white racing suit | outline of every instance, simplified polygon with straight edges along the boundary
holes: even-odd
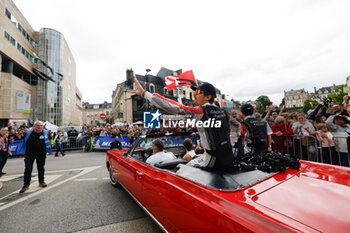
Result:
[[[171,114],[175,114],[188,115],[197,120],[202,120],[204,113],[202,106],[195,106],[196,107],[182,105],[175,101],[164,97],[156,93],[152,94],[152,93],[145,91],[145,97],[150,103],[159,108]],[[212,169],[214,166],[216,158],[208,154],[207,150],[210,150],[210,146],[205,131],[204,127],[197,127],[201,140],[201,144],[205,151],[204,154],[197,159],[192,160],[187,164],[191,166],[198,167]],[[210,105],[210,103],[207,103],[203,106]]]

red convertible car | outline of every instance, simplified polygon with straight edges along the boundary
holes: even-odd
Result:
[[[143,136],[138,138],[129,150],[107,151],[106,164],[112,185],[123,187],[155,222],[166,232],[329,232],[350,232],[350,169],[344,167],[301,161],[299,170],[288,169],[284,172],[269,173],[258,170],[246,171],[236,170],[228,173],[212,172],[185,165],[181,157],[185,152],[181,143],[187,136],[161,136],[165,143],[165,150],[173,152],[180,159],[174,159],[152,166],[144,162],[151,154],[150,148],[153,140],[156,136]]]

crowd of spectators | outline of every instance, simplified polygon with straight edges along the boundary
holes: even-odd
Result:
[[[350,118],[350,105],[346,104],[349,96],[345,96],[343,103],[333,104],[326,106],[321,100],[315,109],[309,110],[307,114],[296,112],[284,112],[284,106],[278,113],[275,106],[268,106],[264,114],[256,113],[256,117],[267,122],[271,128],[272,132],[273,146],[273,150],[297,154],[303,159],[311,161],[317,161],[325,163],[340,165],[349,167],[349,152]]]

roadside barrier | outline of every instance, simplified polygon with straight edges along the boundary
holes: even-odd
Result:
[[[97,137],[83,138],[83,139],[75,137],[68,137],[66,141],[62,142],[62,149],[65,151],[75,150],[92,151],[106,151],[110,149],[110,143],[114,141],[116,139],[113,137]],[[9,145],[10,151],[12,155],[13,156],[18,155],[17,150],[21,147],[24,142],[24,140],[16,140],[11,144]],[[122,147],[125,148],[130,148],[132,143],[130,143],[130,138],[126,137],[119,137],[119,141],[122,143]],[[54,143],[52,146],[52,150],[55,151],[57,150],[57,147]]]
[[[292,154],[303,160],[312,161],[322,163],[345,166],[349,167],[350,161],[349,155],[350,137],[340,137],[336,136],[331,140],[326,140],[312,136],[308,136],[293,135],[289,136],[272,136],[273,142],[272,147],[273,151],[275,151]]]

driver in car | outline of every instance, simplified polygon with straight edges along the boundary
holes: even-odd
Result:
[[[147,91],[145,91],[135,76],[134,77],[134,82],[137,90],[131,92],[148,100],[153,105],[171,114],[176,114],[189,115],[198,120],[208,120],[208,112],[213,113],[218,113],[223,125],[220,129],[215,131],[216,134],[212,134],[209,136],[208,130],[203,127],[198,127],[198,131],[201,139],[201,143],[204,149],[204,154],[197,159],[191,160],[187,165],[198,167],[210,170],[219,170],[223,171],[231,169],[233,167],[234,159],[232,149],[232,147],[229,136],[229,116],[225,116],[224,112],[213,103],[216,97],[216,89],[212,84],[204,82],[198,86],[192,86],[191,88],[195,90],[194,99],[194,107],[180,104],[173,100],[164,97],[156,93],[153,94]],[[213,118],[218,118],[214,116]]]
[[[165,152],[163,151],[164,147],[164,144],[162,140],[160,139],[155,139],[152,143],[152,149],[153,155],[150,156],[145,162],[151,165],[152,165],[168,160],[174,159],[176,158],[172,152]]]

